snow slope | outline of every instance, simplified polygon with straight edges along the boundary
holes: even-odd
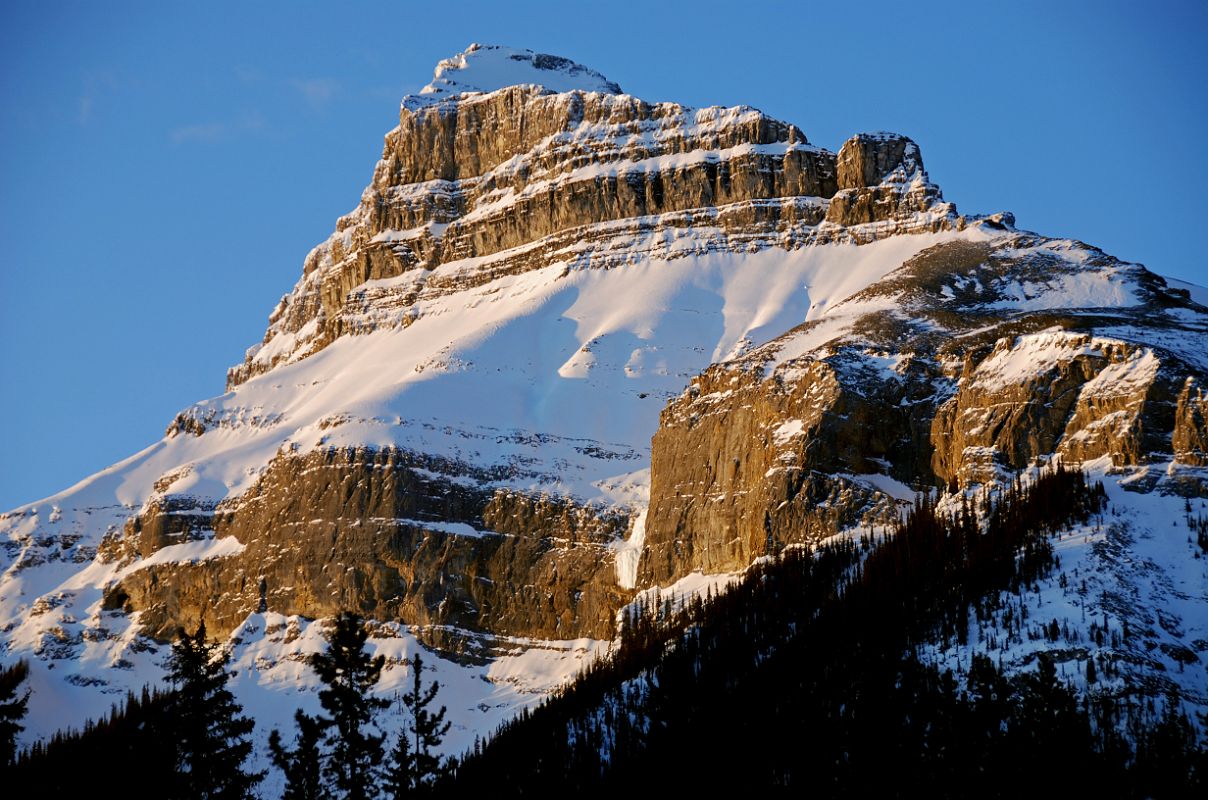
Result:
[[[497,471],[496,485],[561,494],[630,509],[641,508],[648,493],[650,444],[662,406],[710,362],[737,355],[808,319],[824,319],[829,309],[930,245],[956,237],[986,237],[986,232],[970,231],[895,237],[866,245],[839,244],[745,254],[713,253],[670,260],[644,259],[612,269],[576,269],[564,262],[429,300],[415,323],[339,340],[309,358],[273,370],[184,412],[206,428],[200,436],[177,430],[139,453],[57,495],[5,514],[0,523],[8,541],[0,586],[0,625],[6,632],[6,656],[31,659],[36,692],[27,741],[101,713],[125,691],[159,679],[166,650],[137,636],[137,619],[101,609],[102,588],[121,574],[157,561],[220,555],[241,545],[229,539],[172,546],[125,568],[92,560],[101,538],[162,492],[194,497],[205,508],[241,494],[279,452],[337,446],[394,445]],[[493,727],[507,713],[575,673],[600,642],[548,643],[480,668],[441,662],[448,683],[460,687],[455,716],[469,738],[450,740],[454,749]],[[269,623],[249,618],[239,640],[240,698],[255,708],[281,708],[280,718],[287,721],[295,695],[309,683],[294,645],[266,635]],[[31,541],[71,542],[31,565],[26,555]],[[415,642],[403,631],[395,642]]]
[[[925,249],[944,242],[992,242],[1013,232],[962,218],[947,206],[921,211],[913,228],[884,220],[867,224],[857,246],[832,231],[813,245],[760,228],[732,236],[707,222],[719,207],[594,223],[591,232],[607,234],[587,243],[532,242],[485,256],[435,263],[355,286],[373,323],[363,335],[344,334],[316,353],[298,345],[320,335],[315,319],[289,332],[272,326],[267,343],[249,355],[268,370],[181,412],[160,441],[65,491],[0,516],[0,647],[5,659],[28,658],[34,692],[25,742],[101,715],[126,692],[161,680],[167,648],[139,635],[138,615],[103,609],[103,589],[115,580],[149,566],[231,556],[245,547],[232,537],[169,545],[133,564],[97,559],[103,536],[116,533],[149,502],[171,495],[204,512],[241,497],[277,456],[338,447],[398,447],[452,465],[444,480],[568,497],[634,514],[629,538],[613,542],[619,586],[634,589],[645,535],[643,510],[649,500],[651,440],[666,402],[710,364],[738,358],[804,324],[800,334],[778,342],[772,366],[821,348],[872,309],[895,311],[897,300],[887,296],[852,299]],[[589,640],[539,641],[486,637],[488,652],[472,664],[432,658],[455,728],[445,747],[454,753],[576,672],[609,643]],[[289,721],[295,707],[316,708],[315,683],[304,657],[321,646],[321,622],[253,612],[232,635],[236,693],[259,723],[257,737]],[[786,158],[804,145],[796,141],[637,156],[662,147],[663,122],[621,139],[624,148],[546,175],[528,174],[536,160],[508,159],[486,176],[494,187],[466,217],[512,214],[518,201],[572,181],[612,180],[757,154]],[[458,98],[520,84],[556,91],[621,92],[601,74],[564,59],[516,49],[476,46],[439,64],[431,84],[404,100],[404,114]],[[1016,310],[1133,304],[1137,299],[1115,273],[1082,270],[998,288],[997,308]],[[405,626],[381,624],[370,643],[390,661],[381,691],[389,695],[405,681],[418,640]],[[739,108],[696,110],[668,129],[679,135],[762,120],[757,111]],[[1178,566],[1166,550],[1153,558],[1178,573],[1165,582],[1191,597],[1179,628],[1200,635],[1204,594],[1186,586],[1196,575]],[[576,137],[611,139],[585,125],[552,136],[534,151],[583,144]],[[733,577],[692,574],[672,588],[685,594],[723,585]],[[298,298],[320,292],[331,249],[325,261],[299,281]],[[541,251],[544,265],[527,271],[505,269],[509,257]],[[876,475],[868,479],[895,496],[909,496],[910,488]],[[422,277],[429,289],[408,306],[388,301],[408,294]],[[423,525],[473,536],[467,525],[425,521]],[[418,232],[385,230],[380,241],[412,240]],[[823,197],[782,198],[817,211]],[[423,231],[438,237],[449,224],[428,220]],[[800,423],[776,429],[785,441],[801,433]],[[342,226],[326,245],[349,241],[351,228]],[[413,185],[438,196],[445,181]],[[764,201],[753,200],[729,210],[754,210]],[[512,179],[522,173],[532,180],[519,190]],[[1061,258],[1077,261],[1083,251],[1074,248]],[[1154,509],[1169,521],[1169,504]]]
[[[1061,678],[1084,694],[1112,696],[1143,691],[1153,697],[1176,687],[1186,710],[1202,714],[1208,706],[1208,671],[1202,655],[1208,650],[1208,556],[1202,552],[1188,524],[1187,506],[1193,516],[1208,516],[1208,500],[1127,490],[1106,458],[1084,464],[1092,479],[1103,480],[1110,503],[1103,513],[1053,540],[1059,564],[1050,576],[1018,594],[1003,593],[1003,609],[982,624],[970,614],[968,645],[934,643],[922,651],[925,659],[962,674],[968,671],[973,654],[983,654],[1012,673],[1032,669],[1039,652],[1049,653]],[[1094,682],[1088,682],[1087,663],[1092,657],[1096,662]],[[1205,723],[1193,712],[1192,720],[1203,733]],[[1059,634],[1055,639],[1044,629],[1055,624]]]

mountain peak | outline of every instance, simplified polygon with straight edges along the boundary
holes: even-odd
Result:
[[[1020,675],[1045,650],[1061,653],[1071,678],[1102,663],[1091,698],[1158,697],[1175,690],[1199,718],[1208,704],[1208,672],[1195,668],[1208,627],[1190,498],[1208,497],[1208,309],[1146,270],[1079,243],[1016,230],[1010,215],[961,216],[928,178],[918,144],[899,133],[857,133],[835,153],[809,145],[796,127],[747,106],[695,108],[636,100],[598,73],[561,57],[477,44],[437,65],[431,85],[407,99],[358,204],[304,260],[294,289],[271,311],[265,336],[229,374],[227,393],[182,410],[159,442],[61,493],[0,516],[0,655],[29,662],[34,692],[24,744],[109,713],[113,696],[161,681],[169,639],[204,616],[209,634],[227,637],[242,694],[265,728],[290,724],[296,698],[312,697],[319,680],[297,658],[322,646],[323,620],[352,607],[373,623],[372,647],[385,657],[383,697],[414,677],[414,653],[430,648],[441,682],[457,692],[449,706],[456,753],[614,646],[618,619],[727,585],[754,563],[831,539],[877,547],[918,495],[931,497],[928,513],[981,513],[1002,488],[1033,483],[1042,464],[1080,465],[1111,494],[1112,509],[1056,539],[1065,568],[1056,580],[1030,578],[1027,602],[1005,592],[1014,627],[921,643],[929,663],[969,663],[976,654]]]
[[[406,107],[422,106],[467,93],[487,93],[513,85],[539,85],[555,92],[582,91],[621,94],[621,88],[600,73],[564,57],[504,46],[473,43],[465,51],[437,63],[432,81],[422,89],[419,95],[410,95],[403,100]]]

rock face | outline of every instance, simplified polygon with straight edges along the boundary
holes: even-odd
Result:
[[[879,221],[908,219],[941,203],[942,197],[937,187],[928,180],[918,146],[906,137],[891,133],[858,134],[848,140],[839,152],[836,163],[838,190],[828,207],[826,221],[846,226],[865,224]]]
[[[1194,377],[1189,377],[1185,382],[1178,397],[1175,418],[1175,427],[1172,442],[1176,459],[1181,462],[1201,467],[1208,466],[1208,399],[1205,395],[1201,382]]]
[[[860,524],[883,524],[898,514],[893,498],[849,477],[870,472],[897,440],[897,415],[881,415],[884,405],[844,386],[842,366],[821,361],[776,371],[765,379],[759,369],[728,369],[723,364],[710,369],[664,411],[653,443],[651,500],[646,522],[646,551],[639,565],[640,585],[665,585],[692,571],[725,572],[743,568],[757,557],[778,552],[786,545],[813,542],[838,530]]]
[[[996,463],[1015,471],[1053,452],[1075,463],[1108,456],[1115,466],[1135,466],[1172,452],[1173,414],[1171,384],[1178,362],[1162,370],[1163,360],[1151,350],[1120,341],[1098,339],[1088,334],[1047,333],[1000,340],[988,356],[961,375],[959,393],[939,409],[932,429],[936,450],[933,466],[937,477],[964,483],[989,479],[971,468],[969,456],[992,451]],[[1026,375],[1018,373],[1020,363],[1027,367]]]
[[[692,575],[743,570],[755,559],[848,530],[884,527],[919,492],[987,486],[1044,461],[1093,462],[1132,489],[1208,496],[1208,310],[1155,275],[1084,244],[1017,231],[1011,214],[961,217],[926,174],[917,144],[900,134],[859,134],[834,154],[810,144],[796,127],[747,107],[694,109],[632,98],[598,72],[556,56],[476,45],[439,65],[431,86],[406,99],[360,203],[306,259],[298,283],[272,312],[264,339],[228,375],[228,392],[181,411],[158,443],[65,492],[0,517],[0,644],[74,677],[72,685],[137,688],[158,674],[135,672],[140,655],[203,617],[209,630],[297,661],[285,631],[349,608],[451,654],[488,663],[518,649],[613,638],[618,613],[639,593]]]
[[[230,388],[279,364],[315,353],[344,333],[368,333],[383,324],[413,323],[425,297],[485,282],[502,275],[542,268],[570,245],[593,244],[597,260],[619,241],[627,259],[641,252],[624,240],[654,230],[708,225],[719,227],[723,241],[709,246],[741,251],[760,244],[799,244],[845,236],[861,240],[903,230],[932,230],[962,224],[923,170],[918,146],[897,134],[861,134],[845,144],[839,156],[811,145],[797,128],[748,107],[692,109],[673,103],[652,104],[624,94],[614,84],[592,79],[593,91],[550,92],[543,84],[513,86],[481,95],[448,95],[446,69],[430,94],[407,99],[358,208],[338,221],[336,232],[307,256],[301,281],[272,314],[264,342],[228,374]],[[441,264],[496,256],[488,269],[433,275]],[[845,232],[819,224],[826,221],[843,227],[890,221],[898,225],[875,232]],[[365,283],[396,278],[411,275],[387,292],[364,289]],[[480,56],[481,48],[458,58]]]
[[[193,627],[203,618],[212,632],[225,636],[252,613],[267,611],[319,619],[349,608],[371,619],[403,619],[420,626],[452,626],[473,631],[556,639],[611,638],[615,612],[632,594],[617,587],[610,544],[627,529],[628,518],[608,510],[578,507],[566,499],[528,496],[506,491],[488,492],[431,476],[431,460],[396,450],[322,450],[303,457],[280,456],[247,493],[214,509],[212,517],[177,513],[185,501],[152,502],[127,527],[123,537],[103,550],[102,558],[133,562],[212,526],[213,537],[247,543],[239,553],[192,563],[169,562],[140,568],[106,587],[106,606],[140,612],[143,626],[153,636],[170,639],[179,627]]]
[[[651,498],[645,525],[645,553],[639,569],[645,584],[665,584],[694,571],[734,571],[793,542],[815,541],[855,525],[874,526],[896,513],[891,486],[910,491],[986,484],[1053,457],[1079,463],[1105,458],[1117,469],[1170,464],[1166,490],[1208,496],[1208,483],[1176,476],[1179,467],[1204,465],[1204,361],[1188,360],[1189,353],[1138,342],[1145,324],[1163,331],[1152,342],[1187,342],[1203,332],[1203,316],[1188,326],[1182,298],[1146,273],[1086,247],[1013,234],[994,244],[959,242],[931,248],[835,310],[842,323],[829,332],[822,323],[804,326],[738,360],[711,367],[664,411],[653,443]],[[1072,314],[1056,310],[1042,280],[1093,301],[1115,300],[1125,288],[1135,303]],[[860,174],[862,154],[856,153],[842,173]]]

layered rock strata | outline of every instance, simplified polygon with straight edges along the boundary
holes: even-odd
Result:
[[[1164,349],[1096,334],[1099,328],[1139,323],[1146,314],[1189,305],[1150,274],[1083,246],[1012,233],[1012,217],[981,220],[986,235],[931,248],[851,298],[831,315],[843,325],[801,351],[829,321],[811,322],[739,359],[711,367],[663,411],[652,447],[650,500],[635,587],[666,585],[693,571],[732,571],[793,544],[812,542],[851,527],[886,525],[914,491],[990,481],[1052,456],[1078,461],[1107,457],[1118,467],[1133,467],[1171,456],[1193,465],[1203,448],[1202,371]],[[617,239],[641,231],[717,226],[723,233],[706,248],[791,247],[966,225],[926,176],[916,143],[895,134],[862,134],[848,141],[837,156],[810,146],[795,128],[748,109],[688,109],[602,92],[556,94],[529,85],[467,98],[405,105],[362,203],[307,260],[303,280],[273,315],[265,343],[276,355],[251,354],[233,384],[343,336],[416,321],[425,298],[549,265],[571,241],[605,267]],[[225,632],[257,609],[322,617],[351,606],[369,617],[487,633],[550,638],[610,637],[616,612],[633,594],[616,583],[615,544],[627,534],[627,513],[580,506],[571,499],[489,488],[493,475],[410,451],[367,449],[280,455],[252,489],[198,518],[149,505],[102,554],[143,558],[188,535],[231,537],[245,546],[240,553],[194,563],[153,564],[131,572],[106,590],[109,605],[139,612],[147,630],[162,638],[196,617]],[[197,436],[227,422],[192,412],[178,418],[169,433]],[[1045,300],[1084,284],[1099,292],[1074,314]],[[650,255],[630,245],[617,251],[623,260]]]
[[[633,594],[617,587],[611,544],[626,531],[629,519],[613,510],[578,506],[565,498],[539,497],[466,485],[472,469],[462,468],[456,481],[430,469],[456,467],[396,449],[330,450],[277,458],[252,489],[206,516],[176,514],[188,501],[173,497],[150,503],[102,548],[101,560],[136,566],[105,589],[106,606],[140,613],[140,623],[154,638],[171,638],[179,627],[194,627],[202,618],[213,633],[224,636],[252,613],[266,611],[321,619],[349,608],[371,619],[401,619],[413,624],[552,639],[612,638],[615,611]],[[139,564],[168,545],[210,537],[242,544],[235,553],[202,560]]]
[[[272,313],[266,338],[227,376],[230,388],[277,365],[315,353],[342,335],[413,322],[422,312],[422,299],[559,262],[600,266],[645,256],[674,257],[719,250],[742,252],[755,247],[796,247],[843,238],[864,241],[897,233],[965,225],[924,172],[918,146],[898,134],[863,134],[848,141],[838,155],[810,145],[798,129],[749,107],[691,109],[674,103],[652,104],[621,93],[573,91],[555,95],[542,86],[526,85],[478,95],[457,95],[430,102],[404,102],[398,127],[387,135],[383,154],[357,209],[339,220],[335,233],[306,257],[301,280]],[[662,230],[709,229],[716,233],[692,247],[667,248],[661,235],[645,251],[637,240]]]
[[[1179,467],[1204,465],[1205,405],[1202,387],[1208,372],[1202,349],[1173,349],[1178,342],[1203,341],[1208,314],[1151,274],[1082,245],[1013,234],[988,243],[955,242],[929,249],[834,311],[843,321],[830,334],[821,322],[804,326],[738,360],[711,367],[663,412],[653,444],[651,493],[640,584],[664,584],[690,572],[736,570],[793,542],[818,540],[854,525],[875,526],[897,510],[873,487],[895,485],[909,492],[990,483],[1052,458],[1076,463],[1106,458],[1115,469],[1148,472],[1154,465],[1165,467],[1170,479],[1147,482],[1164,490],[1208,496],[1208,481],[1184,475]],[[1060,308],[1065,299],[1044,294],[1058,286],[1076,297],[1074,308]]]
[[[27,608],[41,609],[20,635],[68,656],[84,652],[84,630],[101,630],[108,615],[136,614],[143,631],[162,640],[204,618],[212,633],[230,633],[255,612],[323,618],[350,607],[373,619],[417,626],[445,647],[462,630],[488,637],[612,639],[617,612],[640,591],[700,572],[743,570],[754,559],[845,530],[884,526],[916,492],[989,483],[1047,459],[1093,460],[1148,476],[1136,487],[1204,492],[1208,313],[1153,274],[1080,243],[1017,232],[1011,214],[962,218],[928,178],[917,144],[899,134],[859,134],[834,154],[811,145],[796,127],[746,107],[693,109],[631,98],[602,76],[562,58],[476,47],[442,64],[425,93],[406,99],[361,202],[305,260],[300,281],[273,311],[264,340],[228,376],[228,393],[179,413],[161,442],[57,498],[50,513],[32,506],[0,519],[7,536],[3,602],[11,631]],[[475,77],[482,59],[524,73],[513,85]],[[92,570],[79,581],[57,570],[79,563]],[[621,394],[633,418],[613,425]],[[625,272],[613,283],[586,279]]]

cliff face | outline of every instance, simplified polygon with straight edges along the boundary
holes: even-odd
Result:
[[[660,232],[706,226],[717,231],[703,249],[740,251],[773,245],[794,246],[837,238],[862,241],[906,230],[935,230],[963,225],[924,172],[918,146],[897,134],[863,134],[848,141],[838,155],[810,145],[798,129],[749,107],[690,109],[674,103],[651,104],[615,91],[550,93],[544,86],[524,85],[487,93],[422,102],[422,96],[403,102],[399,126],[387,135],[383,155],[357,209],[339,220],[336,232],[307,256],[301,281],[274,311],[263,343],[227,375],[230,388],[281,363],[315,353],[344,333],[368,333],[384,325],[411,324],[422,313],[423,299],[565,260],[589,259],[598,266],[645,256],[676,257],[702,251],[668,248]],[[442,264],[473,262],[473,269],[440,270]],[[875,230],[847,232],[846,227],[883,223]],[[385,288],[365,284],[401,278]],[[635,237],[655,239],[644,247]]]
[[[987,486],[1051,459],[1087,463],[1131,489],[1205,496],[1208,461],[1208,310],[1139,265],[1123,263],[1087,245],[1017,231],[1011,214],[961,217],[926,174],[918,145],[897,133],[859,134],[834,154],[810,144],[797,128],[747,107],[693,109],[631,98],[600,74],[556,56],[475,46],[442,64],[424,93],[406,98],[361,202],[305,260],[300,280],[273,312],[264,338],[228,376],[228,392],[181,411],[158,443],[59,495],[1,516],[0,628],[7,652],[26,654],[92,698],[157,679],[156,644],[204,618],[211,633],[232,635],[268,692],[294,681],[304,623],[351,607],[391,630],[485,667],[482,707],[501,686],[548,686],[579,668],[565,642],[612,639],[618,613],[639,593],[701,573],[741,571],[757,558],[838,533],[883,528],[917,492]]]
[[[889,405],[845,386],[841,366],[819,361],[780,371],[766,378],[756,369],[711,368],[663,413],[653,444],[651,498],[646,523],[646,550],[639,565],[640,585],[666,585],[694,570],[725,572],[743,568],[757,557],[778,552],[786,545],[809,543],[851,526],[884,524],[899,513],[893,498],[850,476],[871,472],[897,438],[901,415],[880,413]]]
[[[233,499],[182,517],[179,499],[153,500],[102,550],[111,557],[148,558],[161,547],[188,540],[190,530],[247,544],[239,554],[195,563],[164,563],[135,571],[106,588],[107,606],[140,613],[143,627],[161,639],[202,616],[223,635],[256,610],[320,617],[353,607],[368,617],[492,633],[547,638],[610,637],[616,613],[634,592],[618,587],[613,545],[626,535],[629,513],[579,504],[570,498],[493,488],[490,470],[409,450],[346,448],[300,455],[280,452],[254,486]],[[321,274],[319,302],[310,319],[270,328],[270,340],[319,321],[336,326],[319,335],[324,342],[340,336],[353,290],[370,280],[395,278],[411,266],[429,273],[444,256],[456,260],[505,250],[563,229],[661,212],[764,199],[758,230],[784,221],[784,208],[814,208],[802,229],[822,223],[826,197],[836,196],[836,157],[805,144],[794,128],[749,109],[691,111],[669,104],[653,106],[619,94],[549,94],[540,87],[513,87],[472,101],[403,107],[401,125],[387,137],[387,151],[358,211],[341,221],[349,235],[321,246],[307,259],[307,271]],[[780,483],[746,499],[732,519],[712,513],[688,548],[716,551],[693,568],[730,570],[778,547],[895,513],[893,501],[859,484],[813,480],[785,472]],[[916,144],[901,136],[878,134],[853,138],[839,155],[843,205],[832,224],[916,222],[917,213],[941,203],[939,192],[926,178]],[[784,454],[726,438],[743,426],[725,421],[702,462],[707,473],[741,483],[741,469],[761,475]],[[413,248],[402,261],[381,262],[373,238],[394,226],[421,227],[431,222],[446,227],[421,261]],[[831,460],[864,462],[864,434],[816,430],[809,447]],[[191,411],[176,418],[168,434],[200,436],[224,423],[216,414]],[[758,535],[731,540],[736,518],[758,517]],[[676,580],[683,570],[642,574],[646,586]],[[877,410],[851,399],[852,411],[873,424]],[[752,231],[733,215],[724,219],[735,234]],[[448,292],[488,279],[479,275],[441,289]],[[393,258],[410,246],[394,237],[388,246]],[[404,325],[415,323],[414,304],[400,315]],[[782,404],[756,413],[784,414]],[[571,130],[563,147],[551,140]],[[659,437],[675,425],[664,417]],[[830,388],[848,399],[834,377]],[[461,188],[442,195],[452,180]],[[945,226],[962,222],[939,216]],[[653,475],[666,472],[656,460]]]
[[[207,513],[195,508],[181,515],[182,502],[154,502],[102,545],[101,560],[123,566],[151,557],[163,547],[210,537],[244,544],[236,553],[199,561],[154,563],[129,573],[105,587],[106,607],[141,612],[140,622],[150,635],[166,639],[203,618],[216,635],[227,635],[250,614],[264,611],[317,618],[352,609],[371,619],[403,619],[420,626],[452,626],[472,631],[558,639],[611,637],[615,612],[632,594],[617,588],[610,544],[627,529],[628,518],[612,510],[580,507],[568,499],[530,496],[502,490],[490,491],[434,476],[432,461],[400,450],[320,450],[303,457],[279,456],[247,492]]]
[[[653,443],[651,496],[640,572],[645,583],[665,584],[694,571],[734,571],[793,542],[814,541],[857,525],[874,526],[896,513],[893,496],[909,498],[912,491],[989,484],[1056,457],[1068,463],[1104,459],[1111,469],[1144,477],[1143,486],[1208,497],[1208,482],[1182,468],[1203,466],[1203,353],[1175,347],[1203,334],[1203,312],[1188,316],[1186,299],[1134,265],[1121,264],[1088,247],[1015,234],[995,242],[943,244],[923,252],[881,281],[835,308],[831,323],[807,324],[737,361],[713,366],[666,408]],[[1076,310],[1060,307],[1053,286],[1087,304]]]
[[[888,133],[858,134],[844,144],[836,159],[837,191],[829,203],[826,220],[840,225],[851,226],[890,220],[904,220],[926,211],[943,201],[938,188],[927,179],[919,149],[913,141],[897,134]]]
[[[1176,458],[1180,462],[1202,467],[1208,466],[1208,400],[1202,387],[1202,381],[1190,376],[1185,382],[1178,396],[1175,418],[1175,427],[1172,442]]]

